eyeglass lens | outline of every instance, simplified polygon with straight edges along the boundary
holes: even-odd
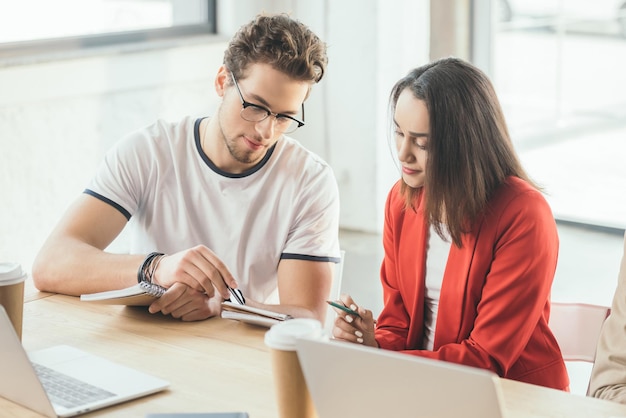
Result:
[[[241,117],[246,120],[252,122],[258,122],[262,121],[271,115],[271,114],[267,109],[253,105],[249,105],[242,108],[241,113]],[[294,120],[283,116],[279,116],[275,118],[277,128],[283,131],[287,132],[291,132],[295,131],[298,127],[298,123]]]

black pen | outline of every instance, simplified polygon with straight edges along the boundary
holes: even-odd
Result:
[[[245,299],[242,292],[238,289],[230,288],[232,287],[227,286],[227,288],[232,297],[232,299],[236,299],[233,301],[237,303],[240,305],[245,305]]]

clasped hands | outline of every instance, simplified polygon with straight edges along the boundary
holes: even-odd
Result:
[[[187,321],[194,321],[206,319],[220,314],[222,301],[231,297],[227,287],[237,288],[237,282],[222,261],[207,247],[201,245],[173,254],[164,256],[153,275],[153,282],[168,289],[166,293],[150,305],[149,309],[150,313],[160,312]]]

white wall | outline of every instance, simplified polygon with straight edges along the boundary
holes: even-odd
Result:
[[[351,0],[331,1],[295,0],[240,0],[236,2],[224,0],[218,2],[219,30],[229,37],[241,25],[260,12],[287,12],[312,28],[328,45],[329,62],[328,71],[323,80],[316,86],[306,104],[307,126],[293,134],[306,146],[326,159],[334,169],[339,185],[341,201],[341,228],[378,232],[382,229],[384,201],[389,188],[399,177],[388,143],[388,122],[387,101],[392,85],[411,68],[428,62],[429,38],[429,0]]]
[[[0,260],[19,261],[28,267],[46,237],[66,208],[83,190],[106,150],[125,133],[151,123],[157,118],[176,120],[186,114],[207,115],[217,106],[212,84],[215,69],[220,65],[225,42],[205,42],[175,48],[120,54],[110,54],[32,64],[0,67]]]
[[[428,62],[428,1],[368,1],[351,0],[329,3],[327,36],[331,66],[329,73],[326,102],[328,111],[327,129],[330,146],[328,157],[335,171],[339,184],[341,200],[341,225],[345,228],[377,232],[382,229],[384,204],[389,188],[399,177],[395,162],[395,155],[391,150],[389,140],[390,127],[388,109],[388,97],[393,84],[413,67]]]
[[[204,37],[187,41],[182,45],[146,50],[105,51],[96,55],[75,54],[74,58],[30,63],[0,63],[0,260],[14,260],[29,266],[43,241],[71,201],[81,192],[107,149],[127,132],[151,123],[157,118],[176,120],[185,115],[209,115],[218,105],[212,82],[226,46],[225,38]],[[243,23],[261,11],[286,11],[306,23],[328,43],[330,64],[326,77],[315,88],[306,104],[307,126],[294,135],[309,148],[329,161],[338,179],[341,199],[341,227],[366,231],[379,231],[382,226],[382,209],[388,188],[398,177],[388,146],[387,96],[394,82],[412,67],[426,62],[428,55],[428,1],[397,0],[289,1],[238,0],[218,2],[220,33],[228,37]]]

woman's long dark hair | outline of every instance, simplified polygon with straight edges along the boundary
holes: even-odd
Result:
[[[425,102],[429,113],[430,131],[427,146],[427,164],[424,188],[425,198],[425,212],[428,222],[433,225],[437,233],[443,237],[446,229],[453,242],[460,248],[462,234],[468,232],[483,213],[494,191],[510,176],[517,176],[537,187],[526,174],[513,147],[502,110],[492,84],[484,73],[473,65],[456,58],[445,58],[412,70],[393,87],[390,97],[390,109],[393,115],[400,94],[406,89],[410,90],[416,98]],[[413,208],[419,189],[414,189],[403,183],[401,191],[405,198],[407,208]]]

